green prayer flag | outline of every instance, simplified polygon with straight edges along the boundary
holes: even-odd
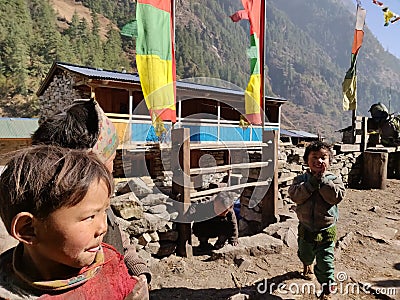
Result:
[[[137,31],[137,21],[135,20],[133,20],[122,27],[121,31],[121,35],[128,37],[136,37],[138,36]]]

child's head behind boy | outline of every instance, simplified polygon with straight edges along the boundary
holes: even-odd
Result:
[[[0,177],[0,215],[9,233],[20,242],[21,256],[18,263],[19,272],[33,280],[51,280],[57,278],[64,278],[75,273],[80,269],[93,263],[97,254],[101,249],[100,245],[107,228],[106,215],[105,211],[108,206],[113,183],[111,174],[95,155],[81,150],[73,150],[51,146],[38,146],[16,151],[6,165],[4,170]]]
[[[66,107],[63,111],[51,116],[47,116],[44,120],[41,120],[40,125],[36,131],[32,135],[32,145],[45,144],[59,146],[74,149],[87,149],[97,154],[99,159],[104,163],[111,172],[113,171],[113,161],[115,157],[118,144],[118,138],[115,126],[105,114],[97,102],[93,99],[77,99],[70,106]]]
[[[233,209],[234,200],[231,195],[231,193],[223,192],[219,192],[221,193],[218,193],[213,201],[214,205],[214,210],[215,214],[221,217],[225,217],[229,211]]]
[[[333,154],[330,145],[324,142],[320,141],[314,141],[309,144],[306,148],[303,158],[305,162],[308,166],[310,170],[313,175],[320,178],[329,167],[331,163],[333,158]]]

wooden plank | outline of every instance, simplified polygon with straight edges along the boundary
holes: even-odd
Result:
[[[367,147],[368,137],[368,133],[367,124],[368,118],[366,117],[362,117],[362,124],[361,137],[362,135],[360,149],[363,153],[365,151]]]
[[[360,148],[360,144],[337,144],[340,151],[343,152],[359,152],[361,147]]]
[[[178,128],[172,130],[171,135],[172,148],[171,155],[171,169],[173,172],[172,195],[182,204],[179,208],[180,215],[184,215],[187,211],[191,203],[190,198],[190,129],[186,128]],[[190,223],[178,223],[177,228],[179,236],[177,246],[177,254],[186,257],[190,256],[190,251],[188,251],[192,244],[191,235],[192,235]]]
[[[191,193],[191,201],[193,201],[193,198],[198,197],[202,197],[213,194],[225,191],[230,191],[247,187],[264,186],[269,185],[271,181],[271,179],[267,179],[269,180],[254,182],[249,182],[247,183],[230,186],[212,189],[210,189],[203,191]]]
[[[267,166],[268,166],[269,162],[255,162],[251,163],[244,163],[238,164],[224,165],[211,167],[201,168],[193,168],[190,170],[190,174],[192,175],[207,174],[218,172],[231,171],[235,169],[240,169],[259,168]]]
[[[253,195],[257,197],[262,199],[261,201],[262,225],[264,228],[271,224],[276,223],[278,219],[277,207],[278,199],[278,170],[277,166],[278,148],[278,131],[263,131],[263,141],[268,147],[263,147],[261,160],[264,161],[270,160],[274,162],[267,167],[261,169],[260,176],[271,176],[273,180],[267,191],[257,188],[253,191]],[[260,196],[256,195],[260,193]],[[263,197],[261,198],[261,194]]]
[[[382,189],[386,189],[387,170],[388,160],[388,152],[377,152],[365,151],[363,155],[363,161],[364,161],[363,165],[364,169],[363,174],[363,179],[362,181],[365,187],[370,188]]]
[[[225,149],[227,150],[235,148],[240,149],[259,148],[264,144],[260,142],[247,142],[243,141],[245,142],[222,142],[224,143],[218,142],[207,142],[195,143],[191,143],[191,150],[199,149],[200,150],[211,151],[209,150]]]

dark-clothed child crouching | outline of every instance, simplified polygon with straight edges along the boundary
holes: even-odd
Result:
[[[200,243],[199,248],[201,250],[221,249],[227,242],[235,247],[238,243],[238,228],[237,221],[233,207],[234,200],[237,198],[235,193],[229,192],[221,192],[216,195],[213,200],[203,203],[192,204],[187,213],[187,218],[193,222],[193,234],[198,238]],[[211,238],[218,238],[214,245],[212,245],[207,241]]]

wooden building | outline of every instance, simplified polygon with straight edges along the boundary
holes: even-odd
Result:
[[[187,203],[199,197],[225,190],[252,188],[255,196],[262,207],[261,223],[265,225],[276,221],[277,183],[276,162],[280,124],[281,105],[287,100],[276,98],[265,97],[265,123],[261,126],[251,126],[245,129],[239,126],[240,115],[244,113],[244,90],[229,88],[226,84],[217,86],[214,79],[212,83],[180,81],[176,81],[176,104],[177,122],[173,124],[166,122],[167,133],[160,141],[155,135],[141,89],[139,75],[98,69],[59,62],[55,62],[37,92],[43,114],[51,114],[70,104],[74,99],[94,97],[116,126],[119,134],[122,155],[129,158],[130,171],[144,168],[154,179],[168,171],[173,172],[173,182],[179,182],[178,186],[171,186],[175,193],[181,196],[180,201]],[[242,180],[237,180],[234,185],[230,179],[227,187],[206,191],[198,191],[195,179],[213,172],[226,172],[230,175],[240,175]],[[163,148],[169,148],[168,158],[161,158],[161,171],[159,166],[160,154],[161,143]],[[202,159],[206,156],[213,157],[210,164],[201,164]],[[249,175],[253,169],[257,169],[258,178]],[[123,176],[129,177],[136,174],[127,174],[126,167]],[[133,162],[138,155],[142,162]],[[254,157],[253,153],[258,153],[258,160]]]
[[[4,117],[0,119],[0,154],[6,153],[26,147],[31,145],[31,134],[37,129],[38,125],[38,119],[32,118],[14,118]],[[2,163],[0,160],[0,164]]]
[[[132,74],[91,68],[64,63],[56,62],[51,68],[37,93],[41,100],[41,113],[46,114],[51,114],[71,103],[73,99],[82,98],[88,98],[93,95],[107,114],[118,125],[120,136],[124,135],[123,141],[128,141],[138,143],[155,140],[151,130],[151,120],[143,98],[138,74]],[[191,141],[244,141],[248,142],[255,141],[261,141],[262,126],[256,126],[244,130],[238,126],[239,115],[244,112],[244,99],[243,90],[219,87],[191,82],[177,81],[177,123],[174,127],[186,127],[191,129]],[[266,97],[266,115],[265,130],[279,130],[280,118],[280,106],[287,100]],[[129,119],[132,125],[130,136],[126,136]]]

